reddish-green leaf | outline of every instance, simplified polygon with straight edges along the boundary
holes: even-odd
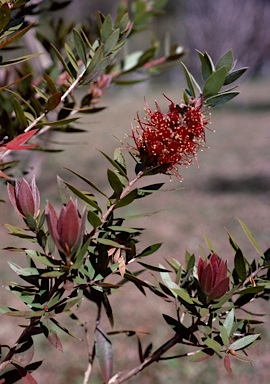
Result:
[[[46,107],[47,111],[49,111],[53,110],[58,106],[61,101],[62,94],[60,93],[62,92],[56,92],[47,100]]]

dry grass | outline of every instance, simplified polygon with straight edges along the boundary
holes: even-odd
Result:
[[[145,182],[165,181],[164,189],[171,191],[157,193],[153,196],[139,201],[125,213],[131,215],[143,212],[159,212],[129,224],[148,228],[142,239],[142,247],[148,244],[163,241],[164,245],[156,255],[151,257],[152,263],[164,262],[164,257],[174,257],[182,261],[186,249],[200,256],[200,243],[205,249],[204,233],[212,240],[218,254],[232,262],[233,254],[227,238],[226,229],[234,235],[249,261],[258,255],[245,236],[236,218],[241,218],[250,228],[263,249],[267,249],[270,243],[269,228],[270,175],[269,164],[270,159],[269,144],[269,111],[261,109],[246,109],[253,103],[264,104],[270,87],[265,83],[248,83],[242,87],[242,92],[232,109],[221,108],[213,111],[212,127],[217,132],[207,134],[207,144],[210,148],[199,155],[200,170],[195,165],[183,170],[184,181],[179,183],[164,176],[158,176]],[[67,137],[58,133],[57,140],[73,143],[64,153],[47,156],[40,154],[37,181],[44,197],[57,202],[55,173],[84,189],[85,185],[73,178],[63,167],[71,168],[88,177],[102,188],[107,188],[105,176],[108,163],[94,148],[100,149],[112,155],[114,148],[120,144],[112,135],[122,139],[129,130],[130,123],[139,110],[143,116],[143,95],[151,105],[156,98],[166,108],[167,102],[162,98],[162,93],[179,102],[178,89],[166,88],[156,90],[137,85],[132,93],[130,89],[118,91],[112,89],[103,103],[110,107],[102,113],[94,115],[84,122],[87,134]],[[269,349],[266,339],[250,351],[256,362],[252,365],[235,361],[234,366],[236,379],[232,381],[227,377],[221,363],[213,358],[209,363],[191,364],[186,359],[161,362],[152,366],[129,382],[133,384],[215,383],[220,384],[227,383],[266,382],[269,371]],[[135,329],[152,334],[141,336],[144,346],[152,340],[156,348],[172,334],[162,319],[161,313],[165,312],[173,316],[173,309],[168,304],[160,302],[150,293],[146,300],[133,285],[129,285],[111,298],[115,316],[116,329]],[[81,384],[87,363],[86,343],[63,336],[64,354],[54,351],[41,337],[37,349],[38,355],[46,358],[41,369],[34,374],[39,384],[48,382]],[[123,336],[114,338],[117,364],[116,370],[135,366],[138,362],[135,340]],[[16,225],[21,223],[8,204],[2,205],[2,221]],[[84,301],[81,318],[89,324],[94,324],[95,306]],[[2,319],[2,340],[15,333],[11,322]],[[3,266],[2,281],[14,278],[12,272]],[[1,247],[6,246],[7,240],[5,228],[1,228]],[[14,259],[15,255],[3,253],[3,261]],[[258,308],[261,312],[268,311],[264,303],[259,303]],[[91,384],[102,383],[99,377],[94,375]],[[84,337],[82,329],[75,327],[75,331],[80,337]],[[10,303],[10,297],[3,293],[3,301]],[[104,329],[109,330],[108,322],[104,320]],[[9,244],[13,244],[13,238],[8,238]],[[179,354],[180,346],[174,352]]]

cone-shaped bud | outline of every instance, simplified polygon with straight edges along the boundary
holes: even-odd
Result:
[[[221,298],[227,291],[229,287],[229,278],[227,275],[227,261],[220,259],[214,252],[209,259],[204,261],[200,257],[198,264],[198,278],[202,289],[207,297],[207,301],[215,300]]]
[[[65,259],[69,261],[79,248],[81,244],[84,233],[86,216],[86,209],[84,209],[81,217],[78,212],[77,205],[71,198],[66,205],[62,207],[59,217],[57,215],[53,207],[49,201],[45,211],[48,229],[53,241],[61,255],[64,255]]]
[[[30,185],[24,178],[20,181],[16,181],[15,187],[10,184],[7,185],[8,195],[10,200],[12,204],[16,209],[19,215],[25,218],[27,215],[31,215],[35,220],[39,214],[40,204],[40,194],[35,181],[35,175],[33,177]]]

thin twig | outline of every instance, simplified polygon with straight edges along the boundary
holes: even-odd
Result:
[[[84,377],[83,384],[88,384],[92,371],[94,359],[95,359],[95,339],[92,346],[92,348],[91,349],[88,340],[88,330],[86,324],[83,324],[84,328],[86,337],[85,336],[88,349],[88,363],[86,371],[84,373]],[[100,322],[101,310],[101,305],[98,305],[98,308],[96,320],[96,326],[95,330],[97,328]]]

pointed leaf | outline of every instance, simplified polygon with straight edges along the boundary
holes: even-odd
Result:
[[[137,199],[138,193],[137,189],[134,189],[122,198],[119,202],[115,204],[114,209],[117,209],[128,205],[133,202],[133,200]]]
[[[45,81],[46,79],[48,89],[49,91],[52,95],[56,93],[57,93],[57,89],[55,84],[51,77],[47,74],[45,72],[44,77]]]
[[[114,167],[115,169],[119,171],[120,174],[128,180],[125,170],[123,170],[122,166],[118,164],[118,162],[112,159],[105,153],[101,151],[99,151]]]
[[[87,217],[89,222],[93,227],[94,228],[98,228],[102,223],[102,222],[99,216],[94,212],[89,210],[87,214]]]
[[[104,47],[104,55],[107,55],[112,52],[116,45],[118,41],[120,33],[120,30],[118,29],[116,29],[105,42]]]
[[[224,85],[226,85],[230,84],[235,81],[239,78],[247,71],[248,67],[244,67],[227,74],[226,79],[225,77]]]
[[[251,243],[259,254],[260,254],[263,258],[264,254],[262,250],[256,240],[251,232],[244,222],[238,218],[238,220],[240,224],[246,235],[250,241]]]
[[[213,73],[212,74],[206,81],[203,88],[203,97],[207,99],[208,97],[216,95],[219,91],[223,85],[225,80],[226,74],[227,74],[225,65]]]
[[[138,257],[145,257],[154,253],[162,246],[162,243],[158,243],[154,244],[144,249],[141,253],[136,256]]]
[[[224,104],[232,99],[238,95],[239,95],[239,92],[223,92],[211,97],[207,97],[209,98],[205,99],[205,103],[209,106],[214,107]]]
[[[46,106],[47,111],[49,111],[53,110],[58,106],[61,101],[62,94],[60,93],[62,92],[57,92],[51,96],[47,101]]]
[[[229,336],[227,331],[225,327],[224,326],[220,326],[220,335],[224,346],[228,346],[229,342]]]
[[[215,340],[210,338],[208,338],[204,340],[204,344],[208,346],[210,348],[217,352],[218,352],[222,351],[223,348],[224,347]]]
[[[107,384],[112,375],[113,369],[113,359],[114,361],[113,350],[112,345],[106,333],[98,326],[96,329],[95,333],[96,349],[97,357],[101,371],[102,376],[106,384]]]
[[[75,45],[76,50],[79,57],[81,59],[85,66],[87,65],[87,58],[86,54],[85,45],[81,35],[75,28],[73,31],[73,37]]]
[[[0,49],[2,49],[8,45],[12,43],[13,43],[18,40],[30,29],[31,29],[34,24],[34,23],[28,25],[27,26],[18,32],[8,39],[2,43],[0,45]]]
[[[188,303],[193,305],[194,303],[192,299],[186,290],[182,288],[178,287],[178,288],[171,289],[173,292],[177,294],[177,296],[178,296],[183,300]],[[176,285],[178,284],[173,283]]]
[[[109,169],[107,171],[108,182],[109,180],[110,185],[114,192],[116,197],[119,198],[123,190],[123,186],[122,183],[119,178],[117,175],[115,175],[117,174]]]
[[[260,335],[261,334],[253,334],[255,335],[251,335],[245,336],[239,339],[230,345],[229,348],[231,350],[236,350],[243,349],[247,346],[255,341]]]
[[[235,311],[233,307],[230,312],[228,314],[223,324],[223,325],[226,330],[229,337],[231,336],[233,329],[235,315]]]
[[[27,126],[27,120],[25,116],[24,112],[21,106],[21,105],[15,97],[13,100],[14,111],[16,115],[18,122],[22,129],[25,129]]]
[[[241,281],[244,281],[247,277],[247,271],[245,259],[241,250],[239,248],[236,252],[235,256],[234,261],[235,270]]]
[[[61,63],[62,63],[63,67],[68,74],[69,74],[72,79],[74,79],[73,74],[69,67],[66,63],[61,54],[56,47],[52,44],[51,45],[51,46],[57,57]]]
[[[11,17],[11,12],[7,3],[4,3],[0,8],[0,30],[2,30],[7,26],[10,21]]]
[[[204,81],[205,82],[215,70],[215,68],[211,58],[210,57],[206,51],[203,55],[202,53],[198,51],[198,52],[201,62],[202,68],[201,66],[202,77]]]
[[[188,70],[186,66],[182,63],[182,67],[183,66],[186,79],[188,87],[189,90],[192,96],[194,97],[196,96],[192,81],[190,72]]]
[[[191,357],[189,361],[192,362],[199,362],[207,360],[212,356],[214,355],[214,351],[213,350],[209,348],[206,348],[197,352]]]
[[[101,208],[95,203],[94,198],[90,195],[89,195],[85,192],[79,190],[70,184],[66,182],[65,183],[72,192],[77,196],[88,204],[93,207],[98,211],[101,212]]]
[[[88,179],[82,175],[81,175],[78,173],[68,168],[64,168],[66,169],[72,173],[80,178],[93,188],[101,194],[107,198],[108,196],[100,189],[93,183]]]
[[[233,371],[232,371],[230,358],[228,354],[226,354],[224,358],[224,362],[223,360],[224,366],[230,378],[233,379]]]
[[[230,71],[233,66],[234,61],[232,49],[230,49],[219,59],[216,65],[216,70],[217,70],[225,65],[227,73]]]

